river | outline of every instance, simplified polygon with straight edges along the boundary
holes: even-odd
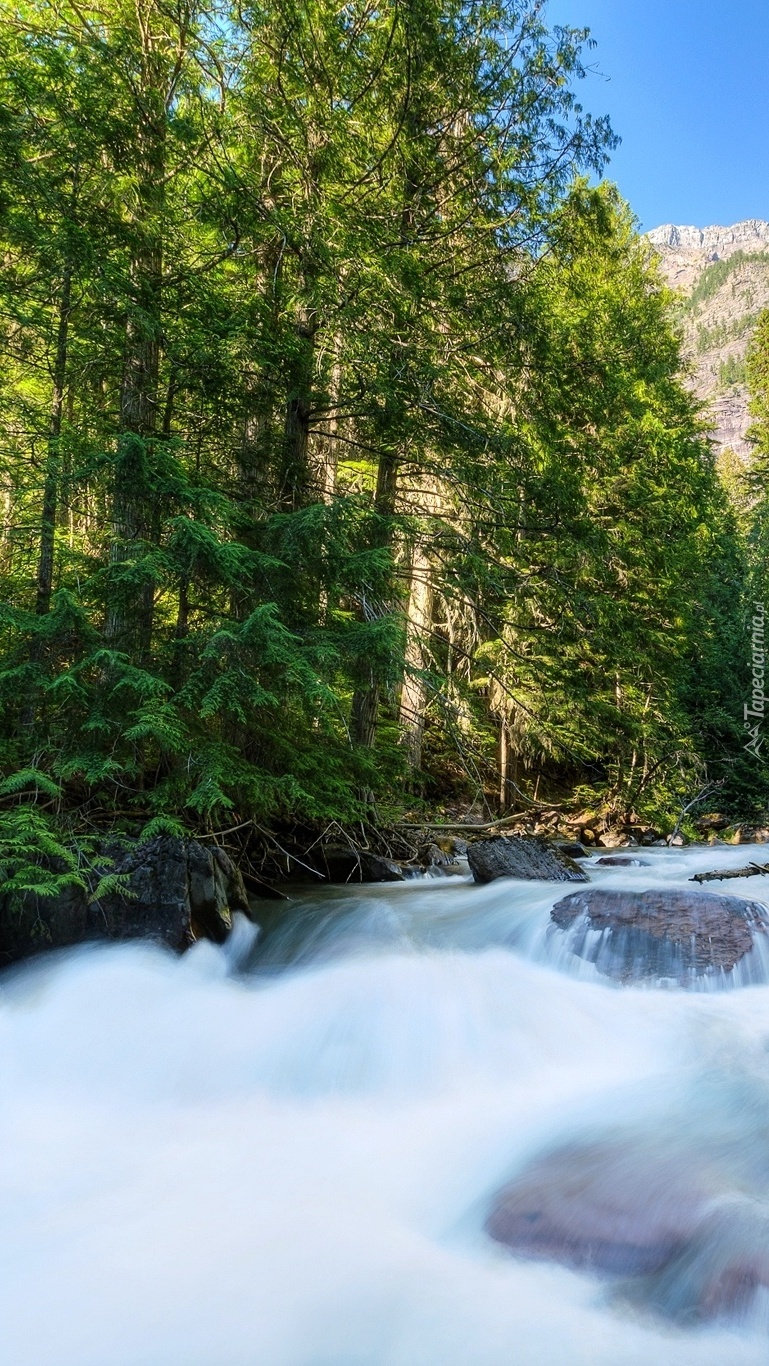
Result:
[[[699,1324],[681,1323],[620,1295],[599,1275],[512,1255],[483,1232],[490,1200],[509,1178],[543,1152],[621,1132],[633,1136],[638,1162],[669,1145],[696,1164],[704,1147],[753,1172],[756,1201],[769,1197],[769,985],[736,981],[705,991],[613,985],[547,933],[550,906],[570,888],[507,881],[476,889],[461,879],[435,879],[301,897],[287,927],[254,942],[244,921],[223,950],[202,942],[180,959],[143,944],[64,953],[0,979],[0,1357],[1,1366],[752,1366],[765,1365],[769,1348],[769,1292],[759,1290],[744,1313]],[[686,886],[693,871],[766,859],[766,851],[743,848],[642,851],[650,866],[589,870],[606,887]],[[715,890],[762,899],[762,880],[727,882]]]

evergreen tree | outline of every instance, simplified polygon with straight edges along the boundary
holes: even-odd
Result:
[[[725,502],[696,409],[683,387],[670,301],[617,193],[574,178],[603,167],[613,134],[575,101],[586,33],[543,26],[541,0],[411,0],[404,6],[263,0],[233,9],[192,0],[73,5],[67,0],[6,3],[0,35],[0,337],[2,344],[0,755],[7,876],[29,879],[34,856],[88,830],[166,819],[197,826],[357,820],[420,789],[430,800],[452,789],[507,809],[539,780],[559,791],[586,788],[617,811],[665,811],[707,765],[740,804],[749,801],[740,724],[741,614],[755,586],[746,569],[746,536]],[[759,428],[762,363],[753,362]]]

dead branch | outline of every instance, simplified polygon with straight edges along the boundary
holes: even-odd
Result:
[[[737,869],[711,871],[693,875],[689,880],[699,883],[717,880],[748,877],[769,874],[769,865],[764,866],[752,863],[745,867]]]
[[[540,808],[539,810],[522,812],[507,816],[488,823],[458,822],[437,822],[425,821],[416,823],[412,822],[398,822],[396,829],[461,831],[476,832],[488,832],[505,826],[512,825],[524,820],[539,816],[545,812],[550,812],[552,808]]]

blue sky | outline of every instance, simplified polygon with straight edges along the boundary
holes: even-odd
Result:
[[[730,0],[718,5],[709,0],[548,0],[548,22],[590,27],[598,45],[586,60],[595,70],[579,87],[580,101],[593,113],[608,113],[622,141],[607,171],[629,201],[645,230],[666,222],[698,225],[729,224],[752,217],[769,219],[769,0]]]

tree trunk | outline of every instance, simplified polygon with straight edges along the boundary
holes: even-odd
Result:
[[[374,545],[385,546],[392,544],[392,528],[390,520],[395,512],[397,491],[398,455],[393,448],[383,450],[379,460],[374,507],[375,513],[382,519],[374,537]],[[381,684],[373,669],[369,669],[367,676],[358,686],[354,693],[351,711],[351,737],[355,743],[371,748],[374,744],[380,697]]]
[[[513,803],[513,787],[518,777],[518,756],[511,742],[507,718],[503,715],[500,720],[498,758],[499,782],[499,816],[505,815]]]
[[[328,386],[328,405],[323,431],[315,434],[313,438],[313,452],[311,459],[319,492],[325,502],[330,503],[336,491],[338,460],[339,453],[338,448],[339,414],[342,395],[342,338],[337,334],[334,342]]]
[[[131,269],[132,295],[126,326],[124,363],[120,403],[120,422],[112,505],[113,535],[109,561],[113,567],[130,562],[140,552],[157,516],[151,476],[159,399],[159,386],[166,154],[166,102],[169,97],[163,66],[163,40],[151,32],[152,5],[139,24],[141,75],[137,103],[138,125],[137,133],[138,155],[136,195],[131,227],[133,238]],[[105,632],[110,643],[125,650],[147,652],[152,633],[153,585],[148,583],[137,596],[114,587]]]
[[[260,270],[254,277],[253,288],[261,307],[256,339],[244,359],[242,376],[243,394],[240,435],[235,457],[238,482],[238,502],[241,514],[238,536],[247,546],[255,547],[258,522],[275,506],[275,487],[280,474],[273,461],[276,420],[276,378],[272,364],[265,362],[259,368],[252,363],[252,353],[263,354],[268,350],[272,332],[277,329],[280,295],[282,240],[276,239],[267,245]],[[233,588],[230,594],[230,612],[235,619],[244,620],[254,602],[251,586],[246,583]]]
[[[65,265],[59,302],[56,341],[53,369],[53,387],[46,455],[45,473],[36,583],[35,611],[37,616],[46,616],[50,609],[53,583],[56,529],[61,475],[61,452],[60,448],[66,384],[69,325],[71,309],[73,270],[72,263],[68,260]],[[36,689],[30,689],[20,717],[21,727],[30,731],[34,726],[37,709]],[[30,647],[30,662],[39,665],[44,662],[45,646],[41,635],[34,635]]]
[[[355,691],[352,702],[350,730],[352,739],[358,744],[369,748],[373,747],[378,716],[380,689],[373,670],[368,670],[368,680]]]
[[[297,309],[295,324],[295,349],[285,416],[282,458],[279,481],[279,503],[282,511],[293,512],[306,506],[311,493],[312,482],[309,458],[310,419],[313,405],[313,393],[318,320],[312,297],[314,290],[314,271],[305,270],[305,300]]]
[[[66,383],[69,325],[71,308],[73,267],[69,260],[65,266],[59,303],[57,333],[53,372],[53,388],[46,461],[37,577],[36,610],[37,615],[46,615],[50,608],[53,582],[55,537],[60,483],[61,459],[60,447]]]
[[[409,601],[405,658],[405,671],[400,703],[400,724],[403,732],[410,768],[420,768],[427,696],[427,690],[421,674],[426,666],[425,642],[431,627],[433,611],[433,587],[430,561],[422,544],[416,544],[412,557],[411,586]]]

